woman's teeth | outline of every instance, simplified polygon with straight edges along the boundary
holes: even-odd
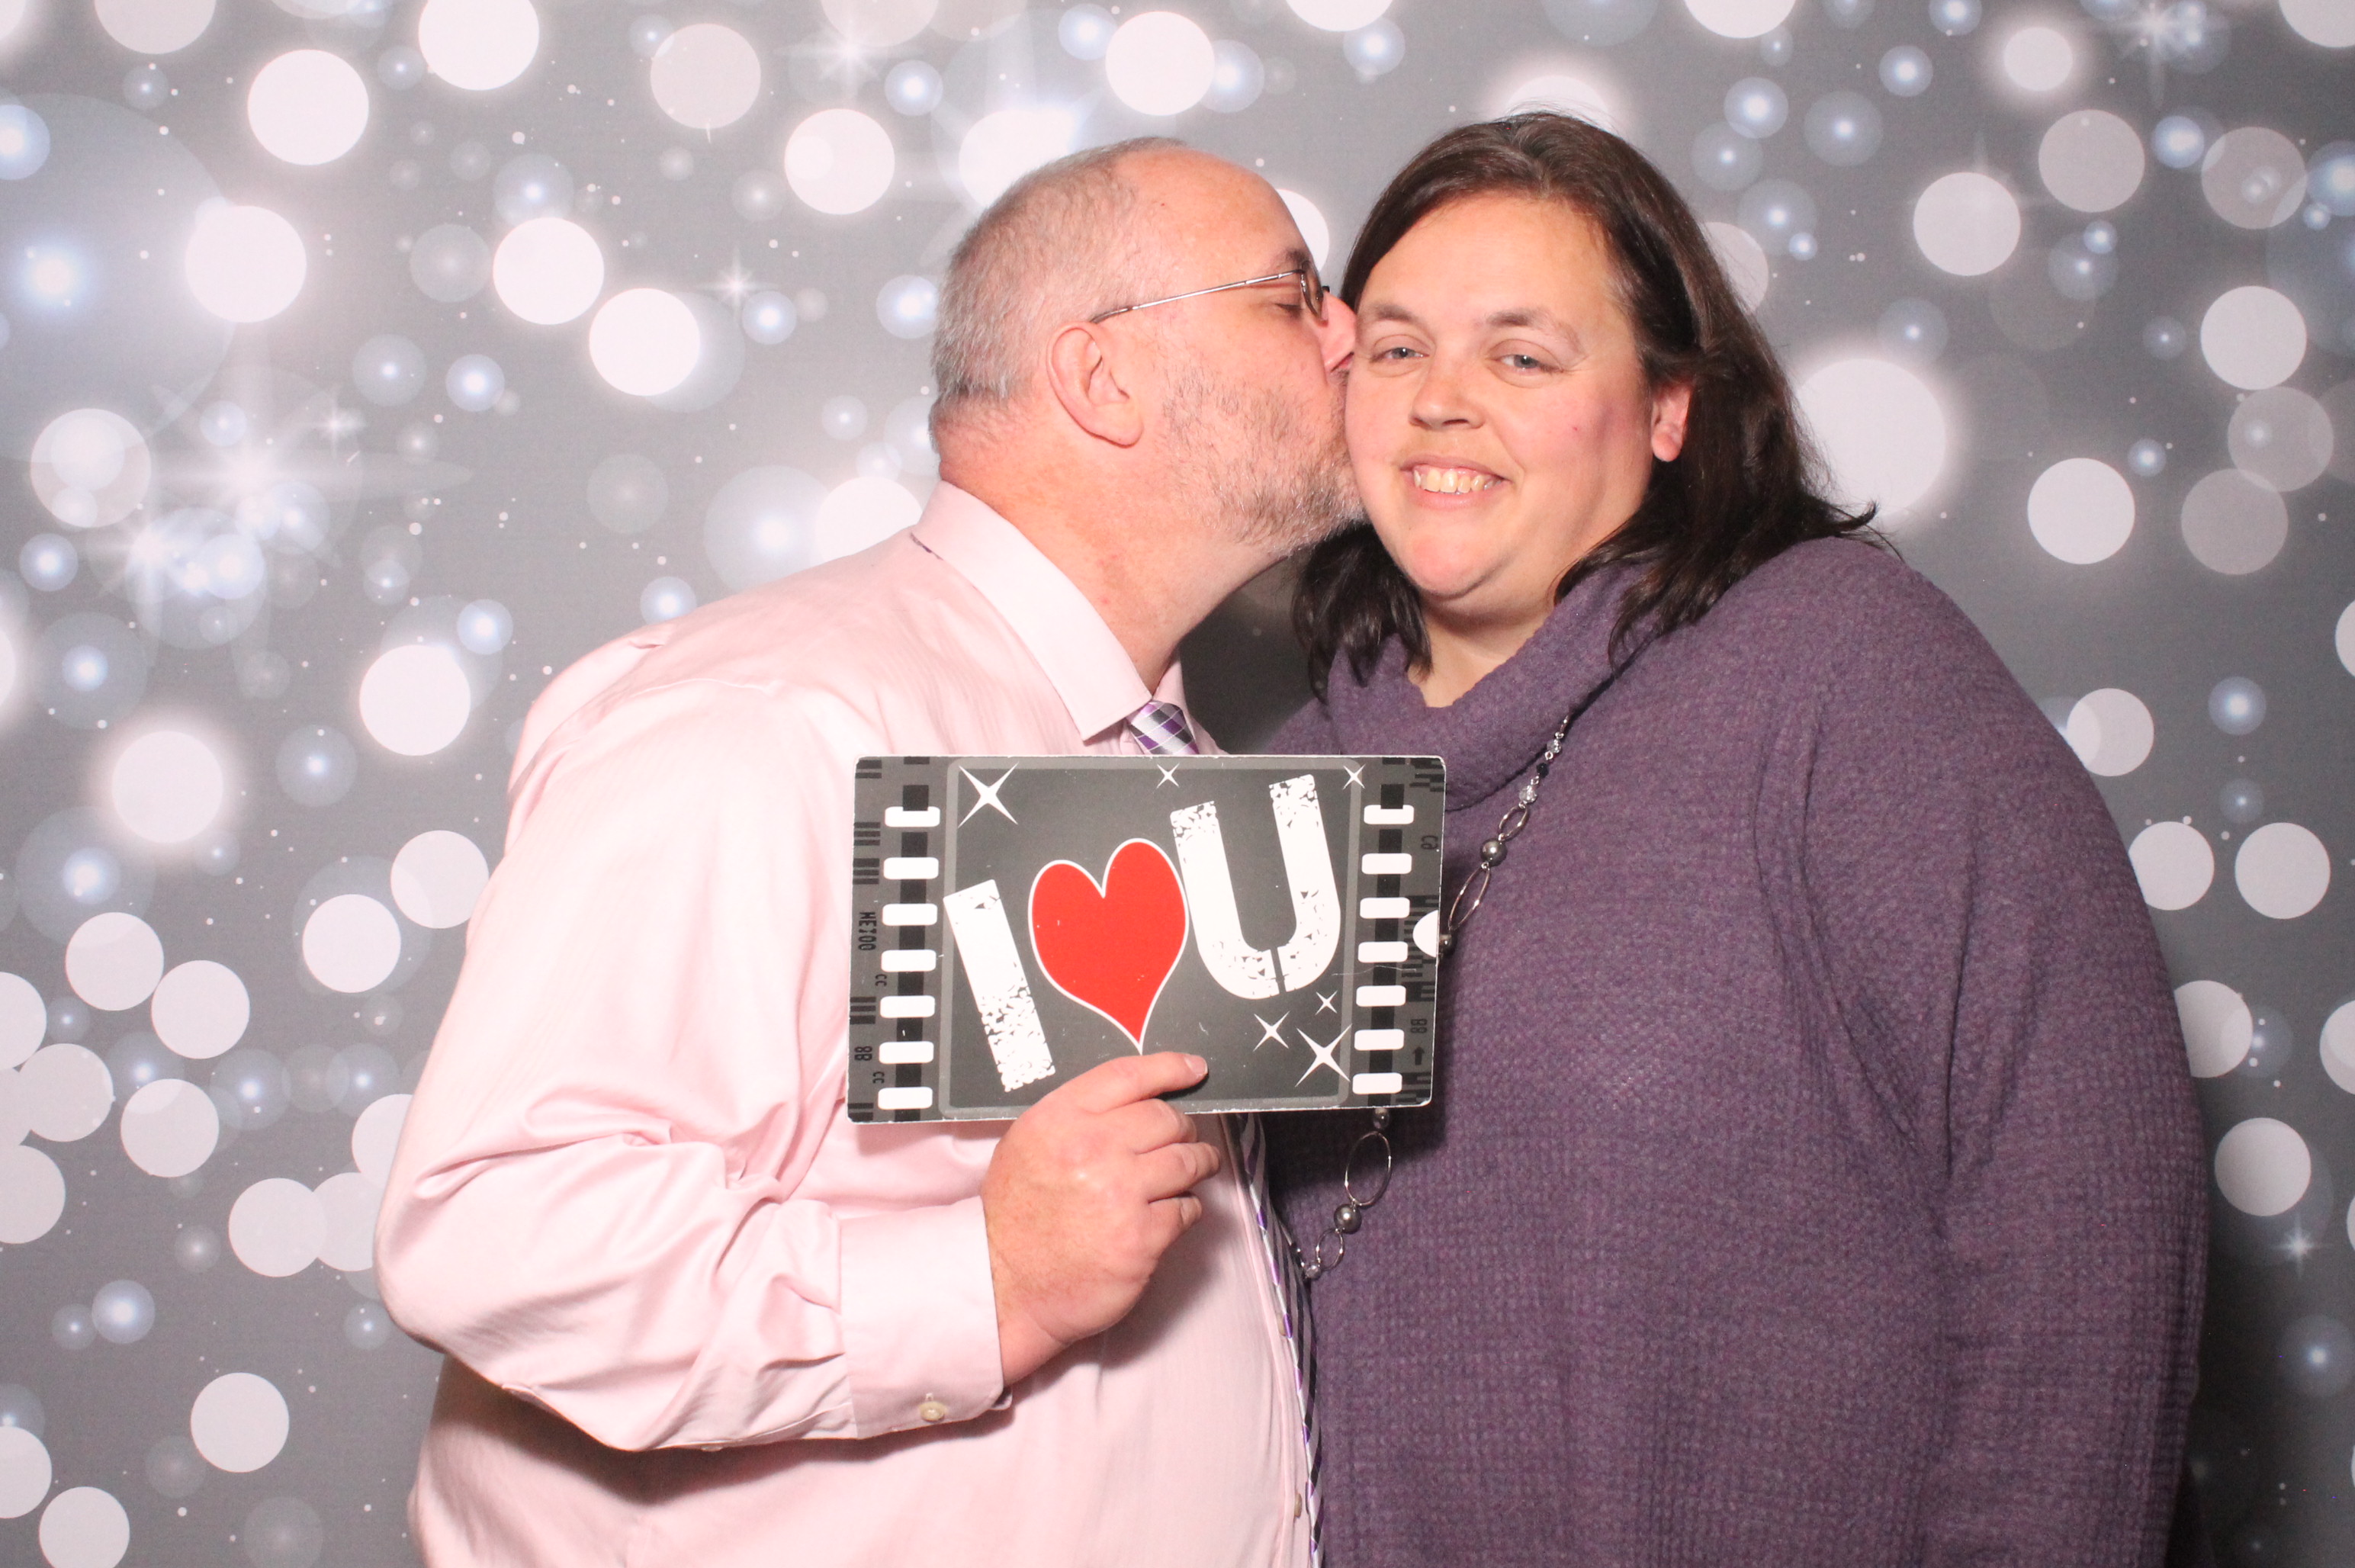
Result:
[[[1465,494],[1482,491],[1494,486],[1498,481],[1495,475],[1473,469],[1417,466],[1410,470],[1411,482],[1421,491],[1443,494]]]

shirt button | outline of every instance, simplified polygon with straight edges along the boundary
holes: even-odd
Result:
[[[945,1420],[949,1413],[947,1406],[937,1399],[928,1399],[919,1405],[917,1413],[922,1420],[928,1424],[937,1424]]]

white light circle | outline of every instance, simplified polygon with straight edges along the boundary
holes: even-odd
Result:
[[[354,1164],[364,1176],[381,1186],[388,1181],[400,1135],[413,1096],[406,1093],[383,1096],[370,1103],[355,1122],[350,1143]]]
[[[2286,24],[2302,37],[2325,48],[2343,48],[2355,47],[2355,6],[2345,0],[2280,0],[2280,11]]]
[[[395,856],[390,871],[391,892],[400,912],[418,925],[431,929],[445,929],[467,923],[488,880],[488,865],[481,849],[467,837],[451,830],[431,830],[410,838]]]
[[[888,48],[911,40],[933,21],[940,0],[823,0],[823,9],[828,22],[849,42],[868,49]]]
[[[1879,358],[1862,357],[1831,363],[1806,377],[1796,395],[1828,468],[1835,495],[1848,505],[1874,502],[1890,514],[1901,514],[1929,492],[1941,475],[1949,445],[1945,411],[1925,383],[1910,370]]]
[[[2049,128],[2039,144],[2039,173],[2052,197],[2074,210],[2090,213],[2111,211],[2129,198],[2140,186],[2147,165],[2142,137],[2125,119],[2102,110],[2083,110],[2062,116]]]
[[[1330,226],[1321,211],[1310,198],[1293,190],[1279,188],[1277,192],[1299,231],[1313,262],[1321,272],[1326,264],[1331,242]]]
[[[2355,675],[2355,603],[2350,603],[2339,614],[2334,629],[2334,649],[2343,667],[2351,675]]]
[[[18,1519],[32,1511],[47,1495],[53,1477],[52,1463],[44,1444],[36,1434],[19,1425],[0,1426],[0,1519]]]
[[[750,111],[761,93],[762,75],[758,54],[740,32],[716,23],[694,23],[671,32],[657,48],[650,62],[650,87],[656,104],[672,120],[690,129],[707,132],[733,123]]]
[[[2014,252],[2022,231],[2019,203],[2000,182],[1973,170],[1948,174],[1933,182],[1916,200],[1913,216],[1913,232],[1923,255],[1940,270],[1957,276],[1980,276],[2001,265]]]
[[[233,1203],[228,1221],[228,1238],[234,1254],[252,1272],[269,1277],[286,1277],[301,1272],[316,1260],[325,1232],[325,1213],[314,1193],[301,1182],[284,1178],[269,1178],[248,1186]],[[200,1451],[205,1443],[197,1437]]]
[[[1703,226],[1719,262],[1743,307],[1753,312],[1764,302],[1771,283],[1771,267],[1765,250],[1755,238],[1737,224],[1711,220]]]
[[[17,1073],[13,1068],[0,1068],[0,1148],[20,1144],[30,1132],[28,1109],[26,1105]]]
[[[815,558],[822,562],[860,551],[914,524],[922,513],[922,504],[903,486],[886,477],[858,477],[834,488],[818,508],[815,522]]]
[[[54,1227],[63,1211],[67,1191],[61,1171],[47,1153],[20,1144],[0,1147],[0,1244],[25,1244],[39,1239]]]
[[[2180,511],[2180,529],[2188,549],[2203,566],[2224,575],[2247,575],[2270,564],[2287,542],[2287,507],[2278,492],[2258,477],[2235,468],[2214,471],[2198,481],[2186,495]]]
[[[372,989],[390,975],[400,955],[400,932],[397,919],[381,902],[362,893],[346,893],[324,901],[307,918],[301,939],[304,965],[320,983],[334,991],[354,995]]]
[[[162,977],[150,1003],[151,1019],[156,1036],[176,1053],[189,1060],[208,1060],[225,1053],[241,1039],[251,1019],[249,991],[238,975],[228,966],[210,960],[196,960],[176,965]]]
[[[64,967],[68,984],[80,998],[101,1011],[120,1011],[141,1005],[153,994],[164,972],[164,954],[160,938],[145,922],[127,912],[108,912],[81,923],[67,944]]]
[[[2344,1091],[2355,1094],[2355,1001],[2338,1007],[2326,1020],[2320,1032],[2319,1049],[2325,1070],[2335,1084]]]
[[[317,1260],[330,1268],[351,1274],[374,1267],[373,1236],[384,1188],[360,1172],[346,1172],[330,1178],[319,1185],[314,1193],[324,1216],[324,1232]]]
[[[2176,988],[2175,997],[2186,1042],[2190,1073],[2198,1080],[2220,1077],[2238,1067],[2247,1055],[2254,1040],[2254,1017],[2243,997],[2234,989],[2212,980],[2194,980]]]
[[[216,1378],[202,1390],[191,1405],[189,1435],[199,1455],[218,1469],[232,1473],[248,1473],[269,1465],[282,1450],[292,1424],[286,1401],[274,1385],[255,1373],[233,1372]]]
[[[1147,11],[1126,19],[1114,33],[1103,59],[1107,80],[1118,100],[1143,115],[1168,116],[1178,114],[1199,103],[1211,85],[1217,59],[1211,40],[1199,26],[1184,16],[1169,11]]]
[[[278,57],[257,71],[247,95],[247,118],[255,136],[265,150],[286,163],[307,166],[328,164],[350,151],[366,129],[370,107],[367,86],[356,69],[339,56],[319,49],[296,49]]]
[[[220,1126],[218,1114],[208,1094],[194,1084],[179,1079],[158,1079],[142,1087],[124,1104],[119,1131],[125,1153],[134,1166],[150,1175],[168,1179],[187,1174],[200,1168],[218,1147]]]
[[[1389,8],[1391,0],[1289,0],[1290,9],[1302,20],[1316,27],[1330,32],[1348,32],[1369,24],[1383,16]]]
[[[186,278],[199,304],[210,314],[231,323],[252,323],[274,317],[287,308],[300,293],[307,274],[307,254],[300,236],[286,219],[264,208],[218,203],[203,208],[183,257]]]
[[[135,52],[151,55],[172,54],[196,41],[208,27],[216,11],[215,0],[97,0],[94,8],[99,24],[115,42]]]
[[[839,216],[858,212],[875,204],[889,190],[896,167],[895,152],[888,132],[876,120],[853,109],[826,109],[810,116],[794,128],[784,151],[783,166],[788,184],[805,204],[818,211]]]
[[[42,1513],[38,1531],[41,1552],[49,1568],[116,1568],[127,1552],[131,1537],[130,1520],[122,1503],[109,1491],[83,1485],[61,1492],[51,1499]]]
[[[633,396],[652,397],[672,390],[687,380],[701,355],[701,336],[693,312],[677,295],[654,288],[636,288],[615,294],[600,306],[591,325],[589,346],[591,362],[601,377],[615,389]]]
[[[1760,37],[1784,24],[1795,7],[1796,0],[1686,0],[1687,7],[1697,22],[1710,32],[1728,38],[1743,39]]]
[[[147,444],[135,427],[111,409],[85,408],[68,411],[48,421],[36,439],[30,453],[30,477],[36,493],[54,517],[76,528],[89,528],[122,520],[145,501],[154,467]]]
[[[1075,132],[1070,116],[1060,111],[1039,108],[1012,108],[986,114],[968,130],[960,143],[957,159],[958,176],[972,201],[986,208],[1025,174],[1071,152]]]
[[[2163,820],[2141,830],[2129,845],[2129,859],[2147,904],[2155,910],[2177,911],[2190,907],[2205,895],[2214,878],[2214,855],[2206,838],[2188,824]]]
[[[2115,555],[2131,535],[2135,518],[2134,495],[2126,479],[2108,464],[2089,458],[2071,458],[2049,466],[2031,487],[2026,507],[2031,532],[2039,545],[2057,560],[2074,564],[2092,564]]]
[[[2237,228],[2264,230],[2287,221],[2298,210],[2308,192],[2309,172],[2298,144],[2280,132],[2265,126],[2244,126],[2226,133],[2211,144],[2200,161],[2201,193],[2212,211]]]
[[[2304,320],[2296,304],[2281,293],[2263,285],[2245,285],[2224,292],[2210,305],[2202,319],[2200,338],[2202,355],[2212,370],[2228,384],[2249,391],[2277,386],[2296,371],[2304,359],[2308,342]]]
[[[2305,1195],[2312,1175],[2312,1155],[2302,1136],[2286,1124],[2267,1116],[2242,1121],[2225,1133],[2216,1148],[2214,1168],[2219,1186],[2228,1202],[2244,1213],[2262,1218],[2286,1213]]]
[[[101,1058],[77,1043],[55,1043],[40,1049],[16,1071],[17,1088],[29,1132],[50,1142],[75,1142],[101,1127],[115,1100],[112,1074]]]
[[[557,325],[573,320],[589,309],[602,289],[605,269],[601,249],[584,228],[564,218],[540,217],[518,225],[501,240],[493,257],[492,282],[499,298],[517,316],[537,325]]]
[[[2244,901],[2259,913],[2278,921],[2297,918],[2314,910],[2328,890],[2332,866],[2328,850],[2311,830],[2292,822],[2271,822],[2254,829],[2243,843],[2234,859],[2234,881]]]
[[[109,778],[111,801],[125,826],[139,837],[155,844],[183,844],[213,825],[224,802],[227,778],[219,759],[204,741],[184,731],[160,728],[133,740],[117,757]]]
[[[47,1009],[37,988],[19,975],[0,971],[0,1068],[14,1068],[28,1058],[41,1044],[47,1030]]]
[[[2155,741],[2155,724],[2147,707],[2132,693],[2120,688],[2105,688],[2087,694],[2073,705],[2062,734],[2088,771],[2101,776],[2123,776],[2139,767],[2148,757]]]
[[[2001,52],[2002,71],[2013,85],[2026,91],[2041,93],[2052,91],[2068,82],[2074,67],[2074,51],[2065,35],[2051,27],[2033,25],[2019,28],[2006,40]]]
[[[464,670],[452,652],[435,644],[412,644],[397,646],[378,656],[362,679],[358,699],[359,715],[369,735],[387,750],[404,756],[426,756],[443,750],[462,733],[472,707],[471,690]]]
[[[531,65],[540,41],[540,22],[530,0],[428,0],[418,18],[418,48],[431,71],[456,88],[485,91],[512,82]]]
[[[2233,464],[2283,492],[2296,490],[2319,479],[2328,470],[2337,443],[2329,414],[2319,400],[2295,388],[2279,386],[2253,393],[2240,401],[2229,422],[2227,443]]]

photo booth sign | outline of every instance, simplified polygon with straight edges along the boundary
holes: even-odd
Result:
[[[1011,1118],[1061,1083],[1119,1053],[1187,1050],[1210,1063],[1204,1083],[1174,1098],[1202,1112],[1427,1104],[1433,1083],[1444,769],[1436,757],[865,757],[857,771],[847,1111],[855,1122]]]

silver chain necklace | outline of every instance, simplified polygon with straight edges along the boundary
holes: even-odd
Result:
[[[1481,844],[1475,868],[1450,901],[1438,943],[1441,961],[1452,955],[1460,933],[1480,908],[1495,871],[1506,860],[1510,842],[1526,828],[1540,791],[1574,724],[1633,662],[1633,657],[1615,666],[1557,725],[1495,833]],[[1371,1126],[1354,1142],[1343,1166],[1344,1200],[1335,1208],[1328,1228],[1304,1251],[1295,1241],[1294,1249],[1304,1280],[1313,1283],[1339,1264],[1346,1254],[1347,1238],[1359,1232],[1365,1213],[1385,1196],[1394,1168],[1394,1151],[1388,1136],[1392,1115],[1387,1107],[1371,1111]],[[1361,1158],[1369,1169],[1367,1193],[1358,1190],[1358,1172]],[[1375,1158],[1380,1160],[1379,1179],[1369,1173]]]

